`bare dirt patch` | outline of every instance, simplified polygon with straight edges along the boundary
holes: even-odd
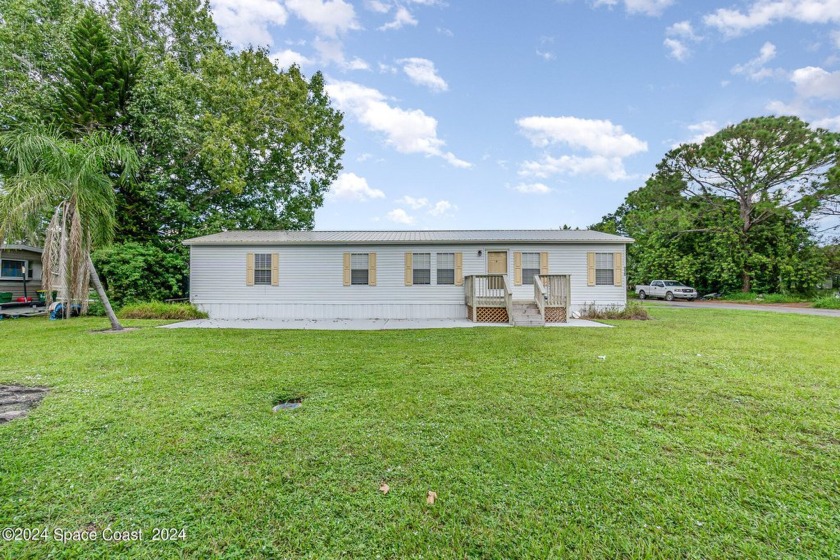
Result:
[[[12,385],[0,385],[0,424],[25,416],[29,410],[37,405],[50,389],[43,387],[31,387]]]

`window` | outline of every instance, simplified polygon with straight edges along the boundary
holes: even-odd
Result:
[[[613,253],[596,253],[596,260],[595,264],[596,270],[596,285],[614,285],[614,257]]]
[[[437,285],[455,285],[455,253],[437,253]]]
[[[540,253],[522,253],[521,259],[522,281],[522,285],[533,285],[534,281],[533,280],[534,276],[540,274]]]
[[[413,253],[412,258],[413,277],[412,280],[414,285],[431,285],[431,253]]]
[[[26,264],[26,261],[18,260],[2,259],[0,266],[0,276],[7,278],[13,278],[17,279],[22,278],[23,272],[23,268]],[[29,272],[31,278],[31,269]]]
[[[254,285],[271,285],[271,265],[272,263],[271,254],[255,254],[254,257],[255,264],[254,269]]]
[[[369,281],[369,254],[365,253],[353,253],[351,256],[351,285],[368,285]]]

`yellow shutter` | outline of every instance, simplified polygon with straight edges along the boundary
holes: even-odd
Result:
[[[455,254],[455,284],[460,286],[464,284],[463,267],[463,253],[459,252]]]
[[[344,252],[343,257],[343,286],[351,286],[351,253]]]
[[[548,257],[548,252],[540,252],[540,274],[545,275],[549,274]]]
[[[521,252],[514,252],[514,285],[518,286],[522,285],[522,256]]]
[[[595,254],[594,252],[587,252],[587,286],[596,286],[596,271],[595,267],[596,263]]]
[[[254,269],[255,271],[255,257],[254,253],[247,253],[246,258],[246,286],[253,286],[255,282],[254,280],[255,276]]]
[[[368,284],[371,286],[376,286],[376,253],[369,253],[369,280]]]
[[[616,252],[614,255],[614,286],[621,286],[623,283],[623,278],[622,253]]]
[[[413,286],[413,257],[412,253],[406,252],[405,255],[405,274],[404,281],[406,286]]]
[[[271,258],[271,286],[279,286],[279,253],[272,253]]]

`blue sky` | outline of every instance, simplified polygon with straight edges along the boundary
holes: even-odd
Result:
[[[692,2],[685,0],[465,0],[210,0],[222,36],[237,48],[250,44],[266,46],[281,67],[297,62],[307,76],[319,69],[325,74],[333,104],[345,113],[346,152],[343,171],[316,217],[316,229],[489,229],[585,227],[617,208],[628,192],[641,186],[667,151],[681,142],[694,141],[747,117],[790,113],[825,128],[840,130],[840,0],[735,0]]]

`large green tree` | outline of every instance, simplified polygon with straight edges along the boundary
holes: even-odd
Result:
[[[237,228],[308,229],[314,227],[314,214],[339,172],[343,153],[342,114],[331,107],[320,72],[306,78],[296,66],[283,71],[275,66],[264,49],[233,50],[220,39],[206,0],[107,0],[92,7],[80,1],[34,0],[0,0],[0,68],[4,72],[0,87],[0,129],[36,127],[51,123],[58,125],[67,138],[77,138],[94,129],[114,134],[134,148],[140,159],[135,181],[116,184],[116,242],[150,244],[179,255],[186,268],[187,253],[180,242],[186,237]]]
[[[750,291],[754,274],[752,254],[756,227],[781,219],[790,213],[805,219],[834,195],[828,172],[836,165],[840,148],[840,135],[821,129],[814,129],[794,116],[752,118],[725,128],[698,144],[685,144],[668,153],[658,168],[662,172],[679,175],[684,181],[683,193],[705,205],[723,212],[731,201],[737,205],[739,228],[735,241],[744,258],[741,273],[741,290]]]
[[[661,171],[649,179],[643,187],[630,193],[620,207],[592,227],[599,230],[633,237],[636,242],[628,247],[627,273],[630,283],[641,283],[656,278],[672,278],[691,283],[702,293],[738,291],[742,288],[742,271],[748,267],[752,272],[752,289],[763,292],[809,292],[825,278],[825,260],[808,229],[791,209],[780,209],[752,228],[746,252],[742,248],[740,211],[737,202],[720,197],[710,201],[711,194],[687,194],[685,180],[678,174]]]

